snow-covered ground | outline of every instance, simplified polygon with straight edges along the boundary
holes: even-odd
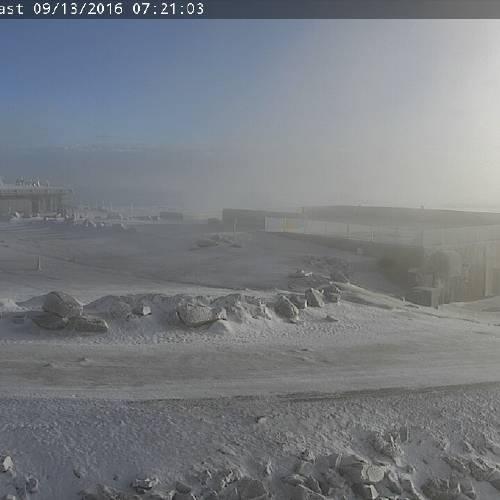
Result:
[[[196,240],[222,234],[220,226],[200,225],[140,225],[135,232],[101,231],[40,222],[1,226],[0,235],[0,455],[9,454],[14,460],[18,478],[0,474],[0,495],[31,473],[41,481],[35,499],[78,499],[78,491],[100,483],[122,488],[143,474],[158,476],[160,489],[169,489],[177,478],[199,485],[201,472],[236,466],[245,474],[262,479],[265,464],[270,458],[273,472],[265,478],[267,488],[278,497],[288,496],[279,477],[292,470],[296,455],[306,447],[316,454],[355,453],[371,460],[381,459],[368,444],[373,431],[390,432],[407,424],[411,439],[401,444],[401,456],[389,463],[392,473],[409,476],[418,488],[432,475],[449,478],[451,470],[442,459],[443,454],[487,459],[496,465],[492,443],[499,442],[497,417],[500,346],[500,300],[488,299],[472,304],[452,304],[436,310],[405,303],[399,290],[380,275],[374,259],[262,232],[226,234],[217,246],[197,247]],[[330,262],[349,262],[352,284],[344,284],[340,302],[301,311],[299,322],[289,323],[274,312],[272,302],[289,288],[288,274],[299,268],[327,274]],[[270,304],[266,317],[242,316],[195,329],[172,320],[171,308],[180,296],[209,301],[238,292]],[[43,331],[29,319],[41,306],[45,293],[61,289],[85,303],[85,310],[104,318],[110,326],[107,334]],[[122,296],[151,306],[152,315],[127,317],[112,312]],[[489,482],[472,479],[479,498],[498,498],[500,494]],[[351,485],[339,482],[339,491],[325,496],[356,498]],[[38,256],[43,269],[37,271]]]

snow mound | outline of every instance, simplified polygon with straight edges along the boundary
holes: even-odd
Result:
[[[4,299],[0,299],[0,313],[7,312],[20,312],[25,310],[26,309],[17,304],[14,300],[7,298]]]

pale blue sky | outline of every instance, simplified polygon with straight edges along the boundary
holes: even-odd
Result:
[[[83,198],[109,198],[126,203],[170,198],[173,204],[203,208],[225,206],[275,206],[329,203],[348,203],[443,206],[498,204],[496,199],[500,177],[500,51],[500,23],[496,21],[395,20],[349,21],[113,21],[0,21],[0,149],[0,171],[8,181],[18,174],[33,175],[73,185]]]

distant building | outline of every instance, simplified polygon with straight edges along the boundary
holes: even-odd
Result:
[[[18,179],[15,184],[0,184],[0,216],[7,216],[16,212],[22,215],[30,216],[39,214],[46,215],[59,213],[66,207],[71,190],[66,188],[49,186],[47,182],[44,186],[38,181],[31,181],[27,182],[22,179]]]
[[[434,306],[444,303],[475,300],[494,295],[500,295],[500,213],[493,213],[390,207],[328,206],[324,207],[304,207],[301,216],[265,216],[265,228],[267,232],[278,233],[376,257],[381,268],[388,277],[406,289],[408,299],[421,305]]]

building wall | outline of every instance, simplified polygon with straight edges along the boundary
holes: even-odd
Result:
[[[20,196],[16,197],[10,196],[4,198],[0,197],[0,216],[5,216],[17,211],[22,215],[30,215],[38,213],[55,213],[59,211],[63,208],[63,197],[59,194],[44,194],[46,195],[28,196]]]
[[[0,215],[4,216],[14,212],[17,212],[21,214],[32,214],[32,204],[31,200],[23,198],[6,198],[4,199],[0,198]]]

